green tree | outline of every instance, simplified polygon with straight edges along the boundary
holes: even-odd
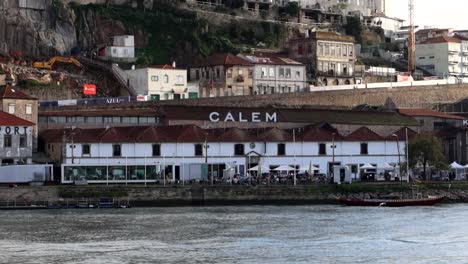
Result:
[[[349,35],[353,36],[358,43],[361,43],[362,39],[361,35],[362,29],[360,19],[359,17],[350,16],[348,17],[347,18],[347,22],[344,28],[346,32],[347,35]]]
[[[428,166],[432,166],[441,169],[447,169],[447,163],[445,158],[443,154],[443,150],[442,145],[439,139],[429,133],[422,133],[410,140],[408,148],[409,148],[409,164],[412,169],[418,164],[422,165],[424,174],[423,177],[425,181],[427,175],[426,171]]]
[[[286,12],[291,16],[297,16],[299,14],[300,8],[299,4],[296,2],[289,2],[286,7]]]

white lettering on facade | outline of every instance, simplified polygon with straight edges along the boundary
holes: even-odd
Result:
[[[29,128],[25,126],[24,127],[8,126],[2,126],[4,127],[0,127],[0,135],[11,135],[9,134],[16,135],[24,135],[31,134],[32,132],[32,128]],[[23,128],[23,130],[20,129]]]
[[[468,125],[468,120],[463,120],[463,125],[466,126]]]
[[[248,120],[247,119],[243,119],[242,112],[240,112],[239,115],[239,122],[248,122]]]
[[[266,113],[266,122],[277,122],[277,116],[276,112],[274,113],[271,114],[271,115],[268,113]]]
[[[229,112],[226,116],[224,120],[224,122],[229,122],[227,121],[235,122],[235,120],[232,114]]]
[[[219,122],[220,118],[219,120],[219,113],[217,112],[212,112],[211,114],[210,112],[209,118],[211,122]]]
[[[242,112],[239,112],[234,114],[230,112],[228,112],[225,116],[221,113],[217,112],[211,112],[209,115],[209,119],[210,121],[215,123],[220,122],[257,122],[255,123],[262,122],[278,122],[277,117],[277,113],[275,112],[271,113],[265,112],[266,113],[256,112],[252,112],[249,116]]]
[[[252,112],[252,122],[261,122],[260,117],[260,112]]]

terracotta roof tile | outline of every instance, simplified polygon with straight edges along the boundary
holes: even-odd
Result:
[[[423,44],[428,44],[445,43],[449,42],[456,43],[461,43],[461,39],[456,37],[441,36],[441,37],[430,38],[420,43]]]
[[[395,137],[392,135],[397,135],[399,140],[401,141],[405,141],[406,139],[406,130],[407,128],[408,135],[408,139],[410,139],[416,136],[417,134],[418,133],[409,128],[408,128],[403,127],[391,134],[384,139],[389,140],[395,140]]]
[[[277,128],[272,128],[268,130],[261,134],[259,138],[263,141],[268,142],[283,142],[292,141],[292,137],[293,138],[291,134],[281,129]]]
[[[195,64],[195,67],[212,66],[222,65],[227,66],[242,65],[249,66],[253,65],[250,62],[232,54],[228,53],[224,53],[220,54],[215,54],[207,57]]]
[[[366,127],[361,127],[345,137],[344,140],[349,141],[380,141],[384,140],[384,138]]]
[[[281,65],[293,65],[300,66],[303,64],[292,59],[288,58],[288,56],[284,54],[266,53],[255,53],[253,54],[239,54],[240,57],[254,64],[260,64]]]
[[[38,100],[22,92],[16,88],[11,87],[10,85],[5,85],[7,86],[0,86],[0,99],[15,99],[34,100]]]
[[[165,65],[157,65],[151,66],[148,68],[163,69],[173,69],[184,70],[176,67],[171,66],[173,65],[163,64]]]
[[[206,137],[207,142],[291,142],[293,138],[292,130],[283,130],[276,128],[262,129],[241,129],[237,128],[221,129],[203,129],[194,125],[181,125],[177,126],[168,126],[158,127],[154,126],[132,127],[115,127],[107,129],[103,128],[97,129],[51,129],[46,131],[41,134],[41,138],[46,142],[62,142],[64,133],[69,141],[73,135],[73,142],[90,143],[94,142],[113,143],[136,142],[146,143],[155,142],[204,142]],[[330,141],[334,140],[339,141],[343,140],[350,141],[382,141],[386,139],[372,131],[366,127],[362,127],[345,137],[339,134],[337,130],[328,124],[310,125],[303,128],[295,129],[296,141],[307,141],[311,142]],[[403,139],[405,131],[404,127],[394,133]],[[407,130],[410,138],[417,133],[412,130]]]
[[[35,124],[31,122],[15,116],[5,112],[1,111],[0,112],[0,126],[34,126]]]

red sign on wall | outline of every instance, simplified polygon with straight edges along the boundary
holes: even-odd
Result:
[[[96,85],[92,84],[83,84],[83,94],[88,95],[96,95]]]

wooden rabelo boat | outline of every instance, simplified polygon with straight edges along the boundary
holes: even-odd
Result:
[[[430,206],[434,205],[444,199],[444,196],[437,196],[433,197],[418,199],[359,199],[353,198],[337,197],[337,201],[342,204],[350,206],[379,206],[392,207],[415,206]]]

